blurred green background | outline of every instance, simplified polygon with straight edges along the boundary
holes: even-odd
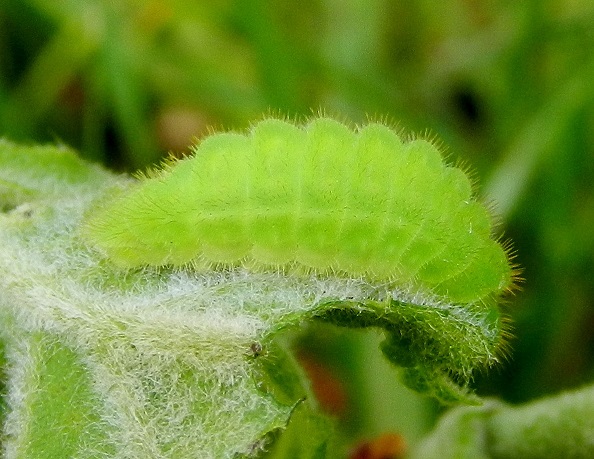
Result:
[[[516,261],[524,268],[522,288],[506,307],[515,327],[511,358],[499,368],[476,378],[478,392],[517,403],[594,381],[594,5],[591,0],[526,0],[522,2],[490,0],[344,0],[268,1],[259,0],[102,0],[1,0],[0,5],[0,136],[27,142],[62,142],[77,148],[83,156],[118,170],[131,171],[157,162],[170,151],[183,156],[192,140],[214,129],[243,129],[264,115],[279,114],[301,119],[321,111],[355,123],[382,118],[409,131],[439,137],[451,162],[460,161],[474,172],[478,190],[499,214],[499,231],[514,242]],[[352,443],[387,432],[400,433],[411,443],[429,427],[436,414],[435,406],[400,387],[394,370],[382,361],[374,333],[356,333],[318,327],[305,332],[301,353],[327,409],[340,419],[346,441]]]

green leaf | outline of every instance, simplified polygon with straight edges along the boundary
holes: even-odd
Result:
[[[71,152],[52,147],[20,147],[5,142],[0,145],[0,172],[7,204],[0,218],[0,335],[4,343],[7,363],[8,416],[4,427],[6,448],[16,458],[30,458],[48,448],[78,457],[95,457],[92,452],[113,452],[113,456],[147,458],[230,458],[238,455],[253,456],[274,447],[281,455],[295,452],[300,457],[321,457],[332,454],[327,420],[316,414],[308,386],[285,341],[306,320],[325,320],[345,326],[379,327],[385,330],[384,354],[394,363],[405,366],[408,384],[445,402],[469,399],[465,391],[473,371],[497,362],[503,330],[493,298],[461,305],[387,286],[375,285],[364,278],[262,270],[252,271],[242,266],[196,271],[190,267],[146,266],[121,270],[81,236],[81,222],[103,202],[135,185],[128,177],[115,176],[79,160]],[[55,443],[42,444],[48,432],[65,432]]]
[[[482,407],[458,407],[449,411],[444,415],[435,428],[411,453],[411,459],[462,459],[517,458],[536,459],[559,458],[590,458],[594,456],[594,445],[592,441],[594,429],[594,385],[581,388],[516,406],[511,406],[495,400],[487,400]]]
[[[262,457],[268,459],[324,459],[334,457],[338,457],[336,447],[333,443],[334,426],[330,420],[314,410],[310,404],[304,402],[298,404],[292,413],[287,428],[278,434],[275,442],[264,453]]]

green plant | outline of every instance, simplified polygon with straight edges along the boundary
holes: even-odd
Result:
[[[243,1],[188,2],[151,0],[79,1],[3,0],[0,7],[0,136],[26,142],[64,142],[75,147],[81,155],[120,171],[144,168],[170,151],[182,154],[195,136],[204,135],[207,126],[241,128],[269,109],[299,117],[311,115],[311,107],[323,107],[329,113],[341,113],[358,124],[380,113],[415,132],[428,128],[448,145],[453,157],[471,165],[477,194],[493,205],[504,235],[513,241],[527,280],[507,311],[514,322],[513,357],[493,371],[478,373],[471,386],[478,392],[516,405],[594,381],[593,299],[594,243],[593,143],[594,97],[593,36],[594,1],[509,2],[416,0],[409,2],[316,0],[308,3]],[[306,321],[295,343],[300,359],[323,367],[342,397],[339,411],[331,407],[343,447],[350,449],[390,431],[403,437],[408,445],[415,445],[442,413],[430,399],[406,390],[397,380],[400,371],[376,351],[383,333],[374,328],[359,330],[340,328],[318,321]]]
[[[497,400],[487,400],[482,407],[463,407],[455,408],[442,418],[436,428],[411,454],[411,459],[502,458],[542,459],[547,458],[589,458],[594,456],[593,434],[594,430],[594,387],[593,385],[518,406],[509,406]]]
[[[460,238],[468,224],[467,215],[479,216],[474,230],[482,242],[466,243],[461,255],[447,242],[442,249],[462,267],[439,265],[444,283],[459,273],[467,280],[495,271],[497,280],[487,291],[479,281],[476,289],[440,291],[435,275],[417,275],[401,256],[387,278],[351,265],[326,261],[325,269],[275,269],[251,263],[220,263],[229,259],[210,258],[212,266],[172,266],[162,248],[186,237],[174,220],[171,241],[159,215],[150,206],[170,211],[172,216],[188,213],[182,198],[209,208],[201,196],[245,200],[234,179],[240,175],[219,175],[228,155],[242,154],[249,137],[226,134],[210,137],[198,148],[196,157],[141,182],[114,175],[80,160],[70,150],[54,147],[21,147],[5,141],[0,146],[2,213],[0,222],[3,338],[7,363],[7,410],[5,422],[5,447],[8,457],[213,457],[252,456],[274,444],[289,457],[323,457],[335,454],[331,444],[331,422],[319,413],[307,382],[293,356],[286,335],[305,321],[320,320],[351,327],[376,327],[384,330],[383,352],[392,362],[404,367],[404,380],[411,387],[447,403],[478,400],[467,391],[472,372],[498,362],[506,330],[495,300],[510,287],[513,273],[507,262],[498,264],[480,248],[492,245],[486,212],[471,198],[467,179],[458,170],[442,165],[437,150],[427,142],[414,141],[404,146],[391,130],[375,124],[358,133],[366,160],[355,164],[350,182],[330,181],[329,190],[341,190],[373,209],[384,188],[371,189],[373,174],[407,172],[395,180],[410,184],[398,218],[416,214],[423,239],[439,233],[421,224],[429,216]],[[309,124],[309,134],[320,148],[311,159],[336,163],[336,141],[357,138],[341,124],[322,119]],[[298,148],[305,132],[283,122],[262,122],[255,127],[254,139]],[[194,177],[177,176],[196,165],[218,177],[202,190]],[[281,182],[269,182],[260,169],[261,186],[273,184],[262,197],[273,197],[296,172],[279,174]],[[139,260],[122,269],[133,252],[125,244],[131,241],[141,254],[157,253],[156,261]],[[361,223],[372,227],[391,213],[370,214]],[[400,164],[386,164],[389,154],[405,158]],[[89,244],[88,239],[107,249],[107,258]],[[293,425],[288,438],[280,434],[290,420]],[[443,216],[433,201],[449,204]],[[216,237],[219,231],[203,232],[194,237]],[[167,181],[174,177],[182,186],[180,192]],[[349,240],[365,241],[365,229]],[[426,253],[420,246],[409,252],[418,257]],[[203,161],[210,158],[214,167],[204,169]],[[312,197],[321,184],[311,181]],[[253,158],[254,163],[266,165],[268,160]],[[141,230],[130,239],[125,232]],[[333,221],[319,211],[328,226]],[[287,129],[298,137],[286,138]],[[374,153],[380,160],[373,169]],[[423,196],[429,186],[435,193]]]

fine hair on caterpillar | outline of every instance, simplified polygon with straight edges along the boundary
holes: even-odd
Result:
[[[370,123],[356,130],[330,118],[320,117],[300,126],[280,119],[267,119],[255,124],[247,134],[221,133],[208,136],[195,147],[193,156],[167,164],[162,170],[150,173],[124,194],[96,209],[83,225],[82,235],[118,265],[125,268],[147,265],[191,266],[198,270],[216,267],[239,267],[259,271],[274,269],[362,278],[370,282],[409,286],[462,303],[480,300],[510,290],[514,275],[507,251],[492,235],[490,211],[473,196],[469,179],[461,169],[445,164],[433,143],[420,139],[404,142],[395,131],[381,123]]]

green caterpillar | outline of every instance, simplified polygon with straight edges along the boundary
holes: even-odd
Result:
[[[505,248],[491,238],[491,219],[488,210],[472,196],[470,182],[462,170],[444,164],[437,148],[425,140],[417,139],[405,143],[393,130],[381,124],[371,123],[355,131],[332,119],[318,118],[301,127],[275,118],[257,123],[248,134],[220,133],[205,138],[195,149],[195,156],[167,165],[162,171],[151,173],[128,193],[97,210],[84,225],[83,235],[123,268],[147,265],[191,265],[196,269],[242,266],[252,270],[303,270],[309,273],[363,278],[372,283],[411,287],[463,303],[498,294],[512,286],[513,272]]]

